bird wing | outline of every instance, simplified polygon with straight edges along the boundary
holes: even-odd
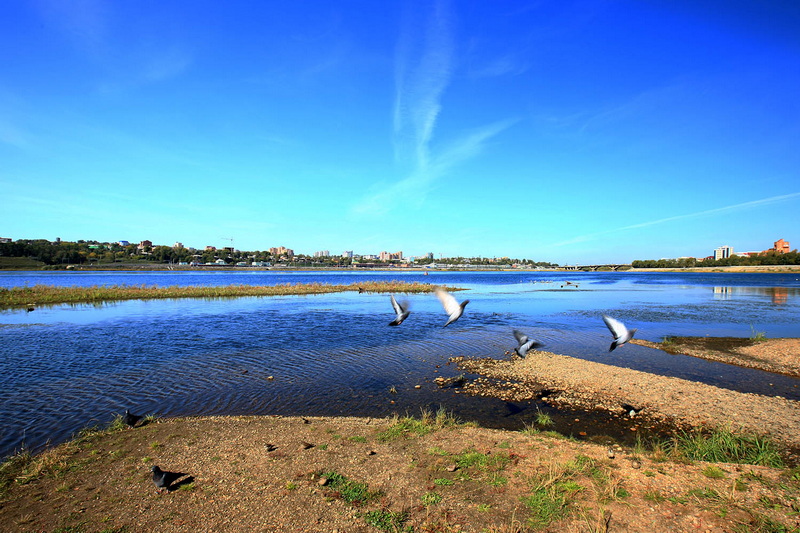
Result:
[[[390,295],[392,307],[397,315],[401,315],[404,311],[402,307],[398,304],[393,295]]]
[[[622,338],[626,336],[628,331],[626,327],[619,321],[606,315],[603,315],[603,319],[606,325],[616,340],[617,339]]]
[[[457,301],[452,295],[440,288],[436,288],[434,292],[437,297],[440,301],[445,311],[448,315],[452,315],[460,311],[461,307]]]
[[[520,346],[524,345],[529,340],[528,336],[517,330],[513,330],[513,333]]]

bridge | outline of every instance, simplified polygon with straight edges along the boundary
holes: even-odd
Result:
[[[572,271],[593,271],[604,270],[617,271],[623,268],[631,268],[631,264],[599,264],[597,265],[565,265],[560,267],[560,269]]]

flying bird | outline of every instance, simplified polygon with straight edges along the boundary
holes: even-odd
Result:
[[[133,414],[126,408],[123,418],[124,423],[131,428],[135,427],[138,422],[142,420],[143,416]]]
[[[626,343],[632,339],[637,329],[628,330],[625,325],[621,323],[621,322],[606,315],[603,315],[603,320],[615,339],[610,346],[609,352]]]
[[[458,319],[462,316],[465,307],[469,302],[469,300],[465,300],[459,304],[455,298],[447,292],[438,287],[434,289],[435,294],[442,304],[446,313],[450,316],[444,326],[445,327]]]
[[[528,336],[517,330],[513,330],[513,333],[516,339],[517,339],[518,345],[515,349],[515,351],[519,356],[524,358],[529,350],[538,348],[542,346],[542,343],[529,338]]]
[[[390,295],[391,301],[392,306],[397,316],[393,321],[387,325],[394,326],[400,325],[409,315],[411,313],[408,309],[408,305],[405,301],[401,306],[395,299],[393,295]]]

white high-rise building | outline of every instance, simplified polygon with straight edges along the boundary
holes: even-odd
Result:
[[[714,250],[714,260],[725,259],[731,257],[734,253],[733,247],[728,246],[721,246]]]

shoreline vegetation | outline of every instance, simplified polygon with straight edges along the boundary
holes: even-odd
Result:
[[[656,533],[677,531],[792,532],[800,528],[800,468],[786,465],[770,441],[725,430],[680,433],[669,439],[642,441],[633,447],[585,441],[547,431],[534,422],[522,431],[494,430],[462,422],[443,410],[389,418],[242,416],[157,419],[127,429],[119,416],[106,428],[88,428],[68,442],[34,456],[21,452],[0,465],[0,522],[8,532],[58,531],[101,532],[154,531],[202,531],[405,532],[470,531],[492,533],[520,533],[532,531],[649,531]],[[176,475],[165,491],[157,491],[150,472],[155,465]]]
[[[386,293],[432,293],[436,285],[419,282],[392,281],[380,282],[364,281],[356,283],[346,284],[309,283],[301,284],[282,284],[265,286],[247,285],[203,286],[171,286],[165,287],[138,285],[98,285],[83,287],[76,286],[62,287],[45,285],[5,288],[0,288],[0,309],[25,307],[32,310],[37,306],[46,305],[91,303],[107,301],[188,298],[228,298],[262,296],[310,295],[343,292]],[[466,290],[456,287],[441,287],[448,291]]]

